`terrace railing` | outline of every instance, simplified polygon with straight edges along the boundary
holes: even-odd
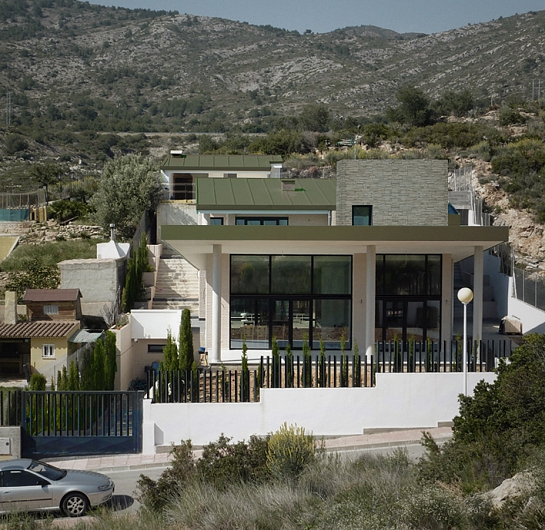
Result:
[[[370,358],[339,354],[307,358],[297,355],[283,355],[276,357],[263,357],[245,371],[241,366],[204,368],[196,371],[162,371],[148,370],[147,375],[147,396],[155,403],[222,403],[259,402],[261,388],[336,388],[375,387],[377,373],[445,373],[462,371],[463,341],[442,342],[391,341],[376,343],[375,354]],[[468,342],[467,368],[469,372],[492,372],[502,359],[511,356],[511,341],[507,340]]]

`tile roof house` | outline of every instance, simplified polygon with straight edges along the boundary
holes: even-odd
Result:
[[[16,304],[16,293],[6,292],[5,321],[0,324],[0,374],[11,373],[21,375],[26,371],[28,376],[31,369],[43,372],[67,356],[69,352],[69,340],[81,328],[81,292],[77,289],[28,289],[23,298],[26,308],[26,320],[18,322]]]

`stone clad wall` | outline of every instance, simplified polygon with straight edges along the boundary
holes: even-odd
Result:
[[[372,224],[376,226],[448,226],[448,162],[443,160],[394,160],[342,160],[337,163],[337,204],[336,221],[337,225],[352,225],[352,205],[372,205]]]

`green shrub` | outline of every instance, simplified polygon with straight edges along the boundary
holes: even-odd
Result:
[[[404,506],[405,509],[402,518],[410,527],[416,530],[450,530],[454,528],[465,528],[467,525],[467,521],[464,503],[462,499],[455,495],[453,491],[438,487],[428,486],[416,490],[408,497]]]
[[[267,465],[269,439],[252,436],[248,443],[242,441],[234,444],[230,443],[231,439],[221,435],[217,441],[204,446],[202,456],[196,463],[198,475],[204,482],[220,490],[227,489],[230,485],[242,482],[260,482],[269,477],[269,471]]]
[[[6,291],[16,291],[19,298],[23,298],[24,292],[28,289],[56,289],[60,282],[60,271],[56,265],[50,266],[43,266],[38,263],[28,264],[27,269],[11,273],[4,286]]]
[[[47,380],[46,377],[39,373],[35,372],[31,376],[29,383],[29,387],[31,391],[45,391],[46,389]]]
[[[308,465],[312,463],[316,457],[316,442],[313,435],[306,433],[305,428],[284,423],[277,432],[271,435],[268,446],[267,461],[267,465],[272,475],[279,478],[290,479],[297,479]]]
[[[62,221],[84,216],[88,213],[88,207],[84,203],[76,201],[61,200],[53,202],[48,208],[50,215],[59,221]]]
[[[509,107],[502,107],[499,114],[499,124],[503,126],[512,125],[521,125],[526,123],[526,117],[520,114],[519,110]]]
[[[182,489],[199,482],[216,490],[223,491],[237,484],[246,483],[256,484],[265,481],[270,475],[266,464],[267,456],[268,438],[251,437],[248,443],[242,441],[235,444],[230,444],[230,439],[222,435],[217,441],[204,446],[202,457],[194,460],[191,441],[183,441],[179,446],[173,447],[171,452],[173,456],[172,465],[163,472],[157,482],[142,474],[137,483],[137,498],[146,508],[159,511],[164,509],[175,498],[180,496]]]
[[[157,481],[154,480],[142,474],[137,482],[136,498],[142,505],[151,510],[156,511],[162,510],[169,502],[173,500],[180,485],[190,483],[196,478],[196,463],[193,457],[192,446],[191,441],[182,441],[180,445],[173,447],[170,453],[173,457],[171,464],[161,475]]]
[[[460,414],[454,418],[453,440],[440,447],[427,435],[423,441],[427,452],[419,465],[421,479],[432,482],[440,481],[458,486],[465,493],[471,493],[496,487],[505,479],[524,469],[537,447],[541,447],[545,438],[545,388],[542,383],[545,376],[545,335],[529,335],[524,337],[523,343],[512,354],[510,364],[500,364],[496,381],[492,385],[482,381],[476,386],[473,396],[460,396]]]
[[[18,134],[9,134],[5,140],[5,152],[9,155],[13,155],[19,152],[26,150],[28,147],[28,142],[22,135]]]

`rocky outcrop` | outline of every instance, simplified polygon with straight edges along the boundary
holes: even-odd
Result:
[[[508,479],[504,480],[498,487],[484,495],[491,503],[493,509],[500,509],[505,502],[515,499],[529,493],[535,485],[535,481],[530,472],[521,472]]]

